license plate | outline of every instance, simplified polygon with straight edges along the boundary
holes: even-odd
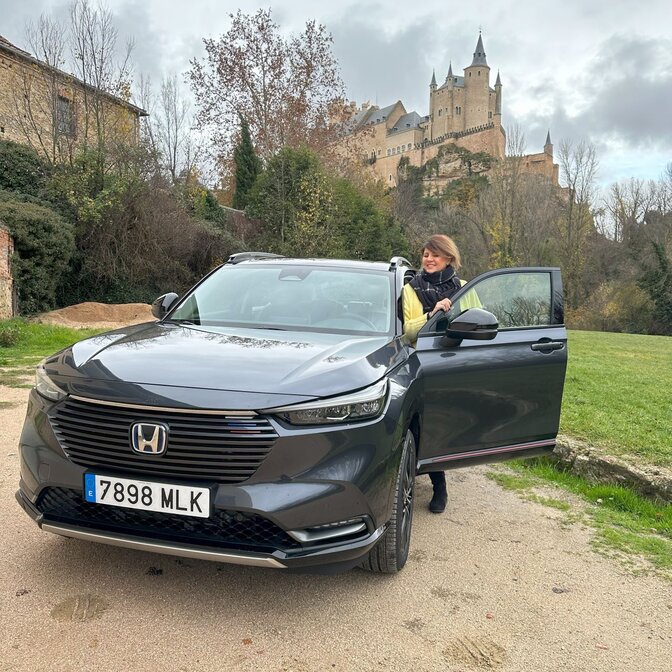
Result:
[[[89,502],[135,509],[207,518],[210,511],[210,490],[205,488],[150,482],[90,474],[84,474],[84,499]]]

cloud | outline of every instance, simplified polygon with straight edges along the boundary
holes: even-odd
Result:
[[[437,80],[444,80],[448,67],[448,60],[443,53],[445,46],[435,23],[429,17],[422,20],[412,19],[402,28],[389,32],[377,29],[363,19],[355,21],[342,19],[329,25],[334,39],[334,52],[341,66],[341,74],[351,97],[359,101],[368,100],[382,107],[401,99],[408,111],[415,109],[421,115],[426,114],[429,100],[429,86],[433,67],[436,67]],[[465,56],[464,50],[454,42],[456,54]]]
[[[587,138],[599,147],[612,148],[618,145],[631,150],[672,150],[672,129],[667,112],[672,109],[672,40],[632,38],[616,35],[601,43],[597,55],[587,66],[583,74],[569,83],[552,80],[529,89],[533,96],[539,100],[542,111],[532,110],[518,120],[533,131],[550,126],[556,138]]]

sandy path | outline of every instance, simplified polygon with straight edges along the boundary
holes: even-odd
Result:
[[[561,512],[521,500],[484,477],[484,468],[450,473],[451,506],[444,516],[432,516],[424,508],[431,492],[427,478],[420,479],[410,562],[400,575],[384,578],[356,570],[336,577],[305,576],[172,558],[59,538],[39,531],[14,501],[18,468],[17,446],[27,391],[0,388],[0,399],[20,403],[15,408],[0,408],[0,549],[0,670],[150,670],[198,672],[208,670],[449,670],[661,672],[672,669],[672,586],[656,578],[631,575],[616,562],[597,555],[590,548],[591,531],[577,524],[567,525]]]

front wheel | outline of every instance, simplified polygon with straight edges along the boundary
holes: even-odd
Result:
[[[408,429],[405,436],[399,468],[396,481],[395,494],[391,520],[385,533],[379,542],[370,552],[362,564],[363,569],[380,573],[395,573],[401,570],[407,561],[410,545],[414,500],[414,487],[416,467],[416,448],[414,434]]]

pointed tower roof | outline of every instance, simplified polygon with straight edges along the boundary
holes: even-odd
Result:
[[[452,60],[449,65],[449,70],[447,75],[447,79],[451,78],[453,77],[452,64]]]
[[[479,31],[479,36],[475,51],[473,57],[472,66],[476,65],[480,65],[487,66],[487,62],[481,34]]]
[[[545,143],[545,147],[546,145],[550,145],[552,144],[550,134],[550,130],[549,128],[547,135],[547,136]]]
[[[432,80],[431,81],[430,86],[432,87],[436,87],[437,84],[435,75],[435,71],[433,70]]]
[[[497,78],[495,84],[495,86],[500,86],[502,85],[501,82],[499,70],[498,69]]]

